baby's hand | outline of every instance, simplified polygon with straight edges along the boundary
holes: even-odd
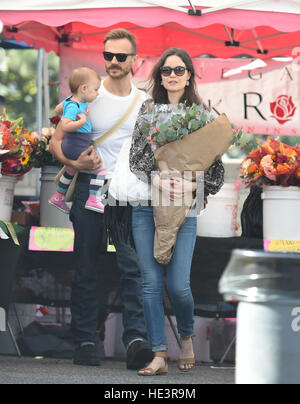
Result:
[[[55,111],[57,115],[62,115],[63,113],[63,104],[61,103],[57,105],[55,109]]]
[[[85,114],[81,113],[79,114],[77,114],[77,120],[82,121],[83,126],[86,122],[87,118]]]

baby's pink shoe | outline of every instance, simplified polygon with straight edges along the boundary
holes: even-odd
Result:
[[[104,213],[104,209],[105,209],[104,205],[102,204],[100,200],[98,200],[96,195],[93,195],[91,194],[88,199],[85,206],[86,209],[101,213]]]
[[[65,201],[65,197],[64,195],[57,192],[56,192],[49,201],[48,201],[50,205],[54,206],[61,211],[67,214],[71,213],[70,212],[70,208],[66,205]]]

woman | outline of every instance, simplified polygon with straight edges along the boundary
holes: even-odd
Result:
[[[133,137],[130,155],[130,169],[140,180],[152,183],[170,196],[170,200],[183,197],[184,192],[196,191],[196,183],[187,182],[182,179],[166,179],[160,178],[159,174],[153,175],[156,170],[153,150],[147,140],[149,133],[149,124],[154,113],[168,110],[168,105],[173,104],[186,103],[187,107],[195,103],[206,108],[197,94],[193,62],[187,52],[182,49],[172,48],[165,52],[153,70],[152,79],[152,100],[147,100],[143,105],[139,114]],[[164,267],[155,260],[153,253],[155,226],[153,215],[153,206],[138,206],[133,208],[132,219],[132,230],[143,280],[144,308],[149,337],[154,355],[154,359],[148,367],[139,371],[139,375],[148,376],[167,373],[168,367],[166,360],[167,354],[167,344],[163,303],[164,277]],[[195,361],[192,338],[194,330],[194,302],[190,286],[190,273],[197,232],[197,221],[195,217],[188,217],[180,229],[171,262],[167,267],[167,286],[176,318],[182,346],[177,367],[182,371],[190,371],[194,365]],[[224,183],[224,167],[219,160],[209,170],[205,175],[205,199],[211,193],[216,194]]]

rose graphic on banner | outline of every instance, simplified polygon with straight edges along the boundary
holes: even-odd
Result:
[[[276,119],[277,120],[279,124],[283,125],[287,122],[291,120],[291,118],[295,115],[296,109],[297,108],[294,104],[292,99],[293,98],[286,95],[282,95],[277,98],[275,102],[271,103],[270,102],[271,111],[273,115],[271,117]]]

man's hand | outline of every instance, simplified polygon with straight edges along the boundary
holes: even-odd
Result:
[[[57,159],[63,163],[64,165],[69,166],[76,170],[95,170],[100,168],[103,164],[101,160],[94,147],[91,146],[79,156],[78,160],[74,161],[66,158],[63,153],[61,147],[62,142],[65,135],[64,131],[62,129],[61,121],[56,129],[56,130],[51,140],[50,145],[50,151],[54,156]]]
[[[103,163],[97,152],[93,146],[90,146],[88,149],[81,153],[81,154],[78,159],[74,162],[74,166],[75,164],[77,170],[81,171],[82,170],[94,170],[99,169],[102,165]]]

